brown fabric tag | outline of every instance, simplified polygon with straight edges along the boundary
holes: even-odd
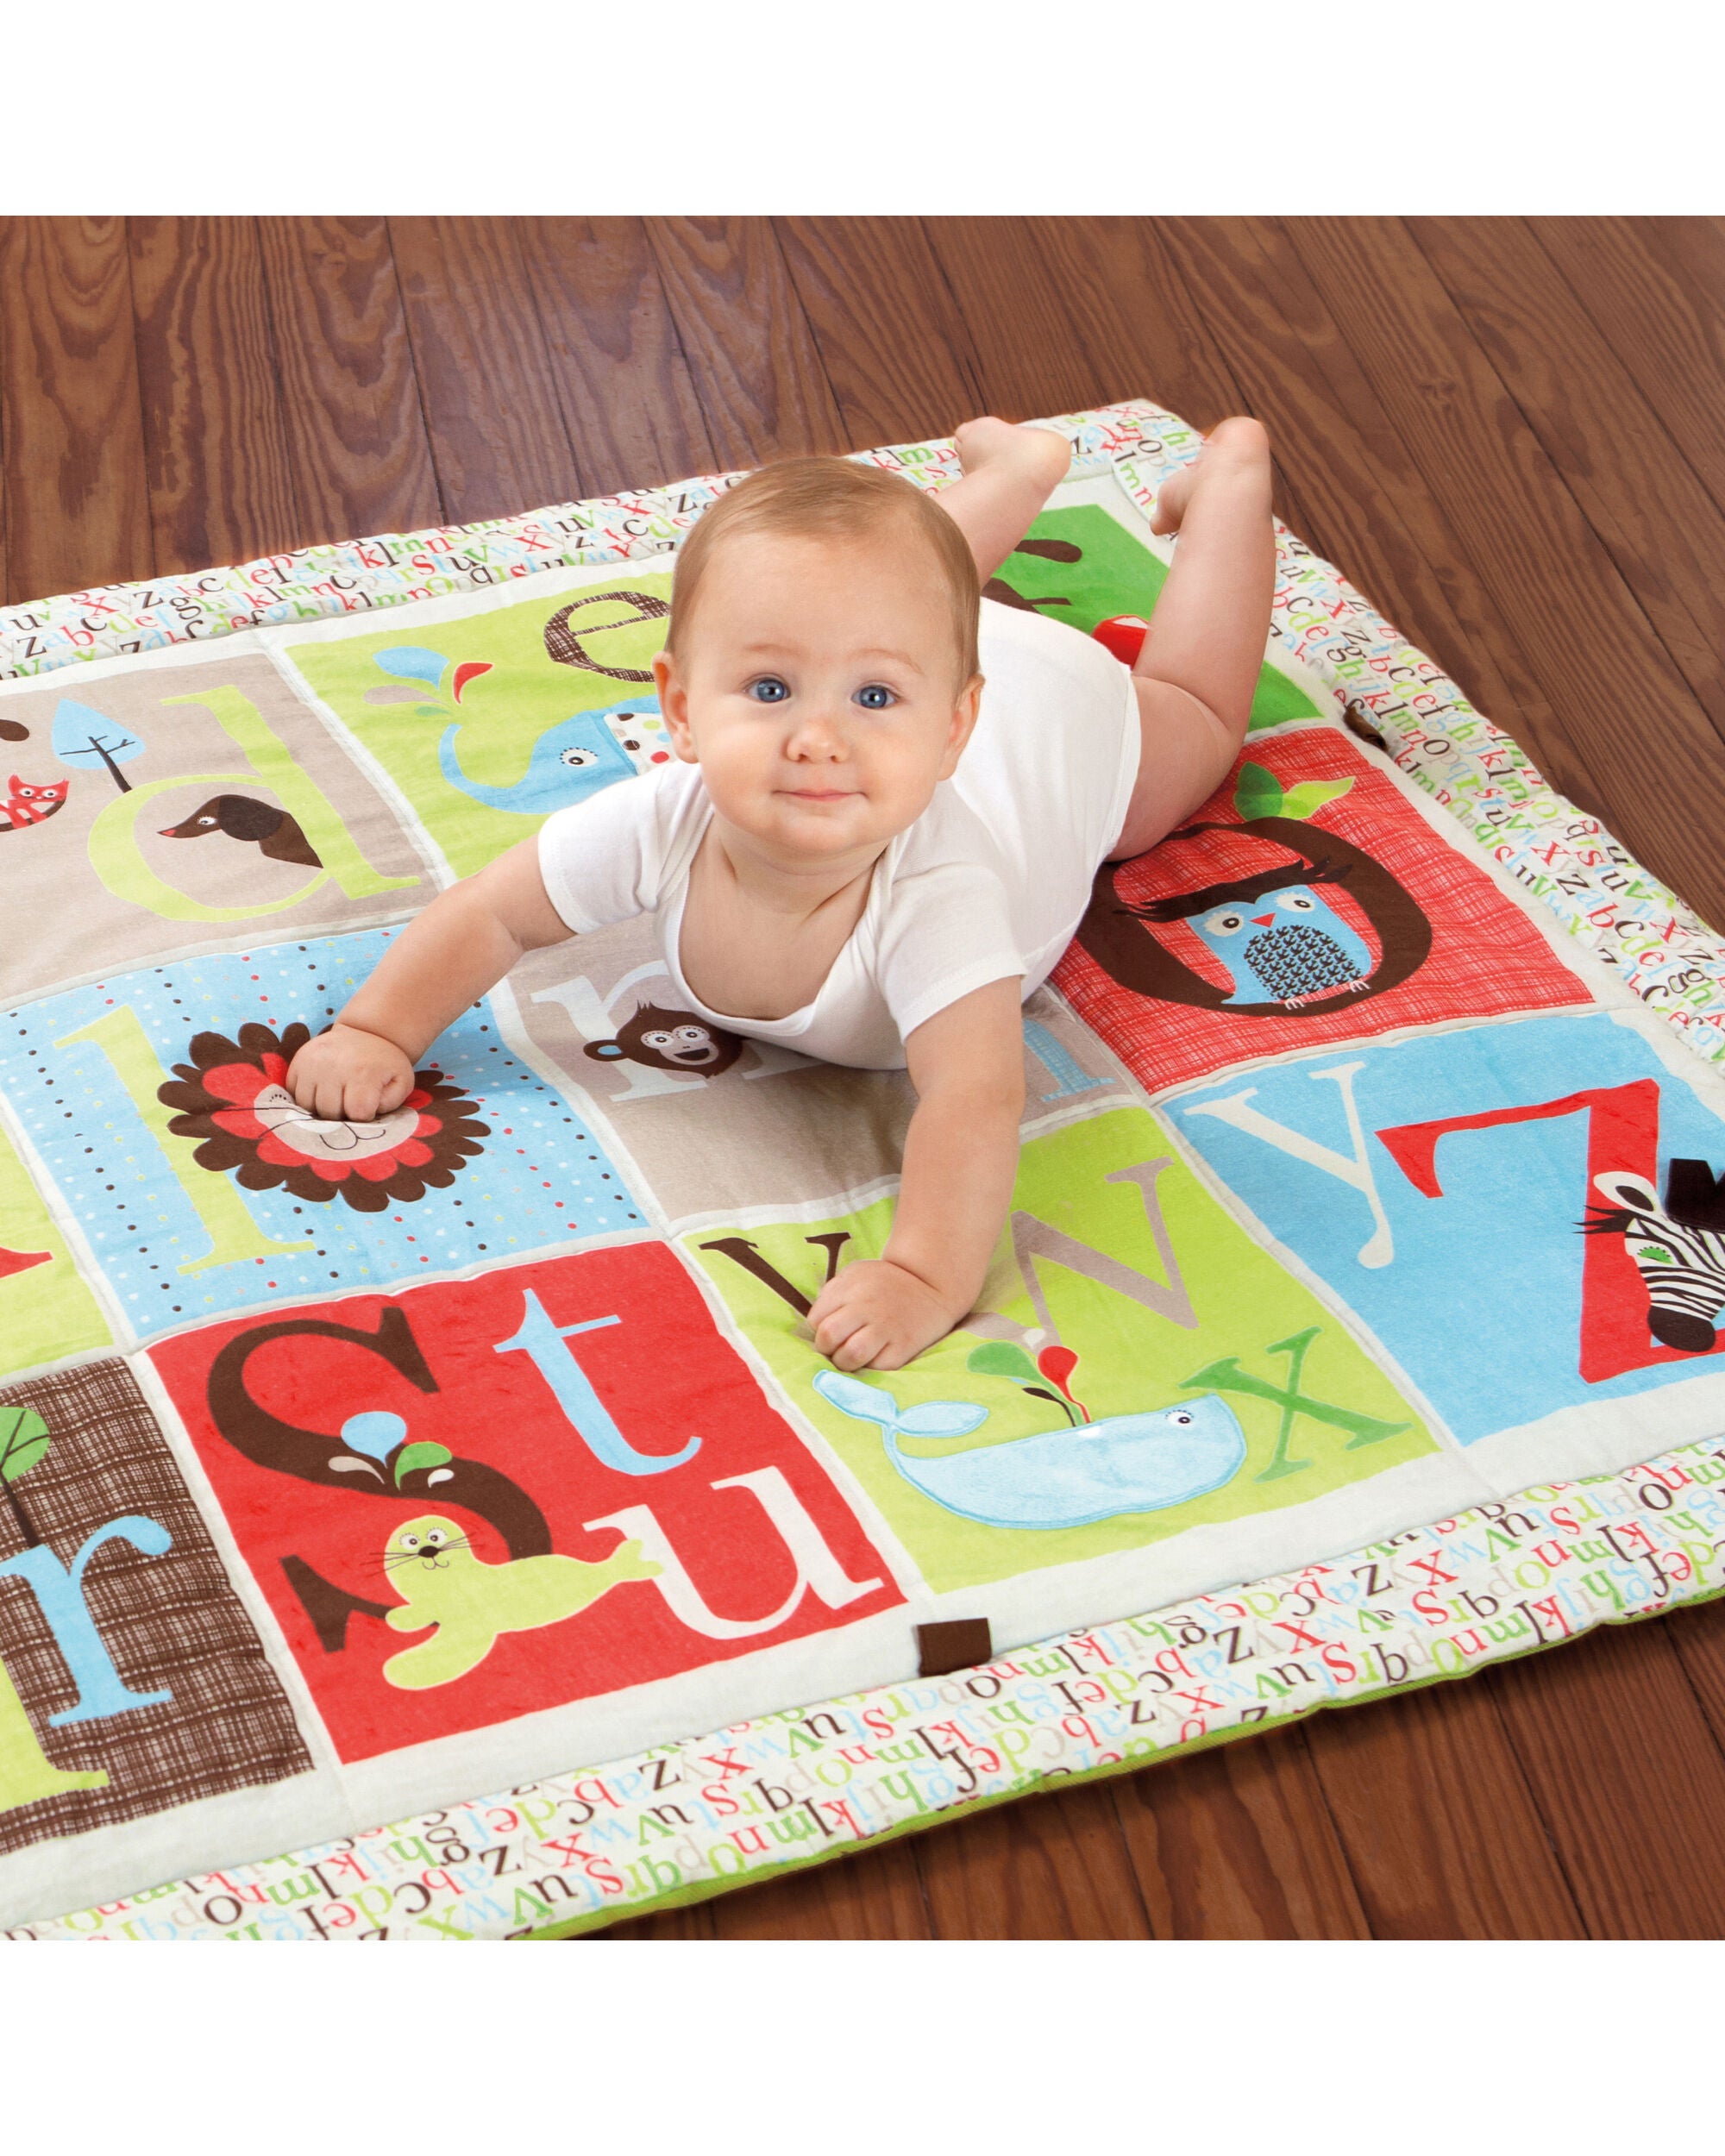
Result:
[[[919,1675],[925,1677],[939,1676],[986,1664],[993,1657],[989,1621],[984,1618],[931,1623],[915,1627],[920,1656]]]

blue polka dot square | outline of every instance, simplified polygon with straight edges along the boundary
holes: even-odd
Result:
[[[28,1005],[0,1018],[0,1084],[135,1338],[141,1339],[246,1307],[436,1275],[643,1226],[636,1196],[574,1105],[510,1050],[488,1001],[467,1010],[420,1061],[420,1084],[403,1107],[370,1125],[325,1123],[298,1110],[281,1081],[298,1042],[327,1025],[372,971],[396,929],[188,960],[126,975]]]

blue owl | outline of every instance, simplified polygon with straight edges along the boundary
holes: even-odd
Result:
[[[1310,998],[1364,988],[1375,962],[1366,943],[1308,884],[1289,884],[1252,899],[1233,899],[1188,917],[1188,924],[1228,970],[1233,983],[1228,1006],[1277,1002],[1291,1007]]]

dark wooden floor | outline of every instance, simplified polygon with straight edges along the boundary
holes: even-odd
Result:
[[[1725,227],[1716,221],[654,221],[0,219],[0,584],[11,599],[251,557],[299,543],[486,516],[796,450],[836,450],[943,433],[979,410],[1028,417],[1147,392],[1198,423],[1247,410],[1272,429],[1283,514],[1532,751],[1545,771],[1716,922],[1725,918]],[[804,1877],[624,1928],[637,1936],[1715,1936],[1725,1931],[1725,1606],[1609,1634],[1490,1674],[1138,1774],[1009,1807]]]

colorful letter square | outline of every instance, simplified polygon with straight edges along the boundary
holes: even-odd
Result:
[[[252,1571],[277,1614],[342,1758],[353,1760],[618,1689],[854,1622],[900,1601],[890,1572],[823,1470],[718,1334],[698,1288],[668,1245],[649,1240],[380,1296],[300,1307],[279,1317],[220,1325],[160,1344],[153,1352]]]

